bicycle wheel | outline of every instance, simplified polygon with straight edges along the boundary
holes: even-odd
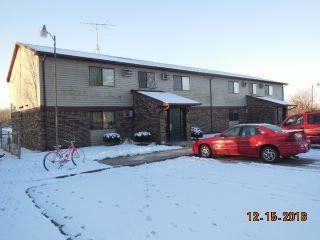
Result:
[[[43,164],[44,168],[48,171],[50,170],[59,169],[61,166],[61,161],[62,157],[59,153],[55,152],[50,152],[46,154],[43,160]]]
[[[75,166],[76,165],[80,163],[84,163],[85,161],[85,155],[83,151],[84,150],[82,150],[78,148],[74,150],[72,154],[71,159]]]

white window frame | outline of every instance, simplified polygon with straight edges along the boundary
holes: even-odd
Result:
[[[239,94],[239,88],[240,90],[239,86],[240,88],[239,83],[240,82],[234,82],[234,92],[235,94]]]
[[[228,86],[227,84],[228,89],[228,93],[233,94],[239,94],[240,85],[239,82],[235,81],[228,81]],[[229,86],[230,83],[232,83],[232,91],[230,91]]]
[[[190,89],[190,77],[188,76],[182,76],[182,90],[185,91],[189,91]]]
[[[251,91],[253,91],[251,93],[255,95],[257,94],[257,84],[256,83],[252,83],[252,87]]]
[[[102,71],[102,82],[103,86],[107,86],[114,87],[115,85],[115,70],[112,68],[103,68]],[[107,72],[111,72],[113,74],[111,75],[104,74]],[[112,79],[108,79],[107,80],[107,76],[112,76]],[[110,81],[112,81],[112,83],[108,83],[108,81],[112,80]]]
[[[269,85],[267,85],[267,95],[269,96],[273,96],[273,86]]]

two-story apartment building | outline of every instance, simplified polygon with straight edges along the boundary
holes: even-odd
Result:
[[[57,71],[59,135],[61,144],[63,139],[70,139],[75,137],[80,146],[96,145],[102,143],[102,135],[106,132],[118,132],[124,137],[131,137],[134,132],[141,130],[150,131],[155,141],[165,143],[189,138],[191,127],[199,127],[205,132],[218,132],[234,124],[245,122],[262,122],[279,123],[286,115],[289,104],[283,100],[285,83],[249,76],[182,66],[82,52],[61,49],[57,49]],[[22,144],[26,147],[43,150],[53,146],[55,142],[54,119],[55,94],[54,87],[53,48],[20,43],[16,43],[7,79],[10,84],[13,130],[20,133]]]

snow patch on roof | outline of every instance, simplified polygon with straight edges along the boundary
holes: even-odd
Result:
[[[165,103],[181,105],[185,104],[186,105],[199,105],[200,103],[191,99],[180,96],[169,92],[165,92],[149,91],[139,91],[137,92],[141,94],[147,96]]]
[[[273,98],[274,97],[264,96],[262,97],[256,97],[256,98],[267,101],[275,103],[281,105],[290,106],[294,106],[294,104],[289,103],[289,102]]]
[[[56,48],[57,54],[61,55],[77,57],[81,58],[94,59],[98,60],[115,62],[129,64],[146,66],[160,68],[176,70],[183,71],[198,73],[213,75],[220,76],[240,78],[246,79],[250,79],[259,81],[274,82],[274,81],[262,78],[239,74],[230,73],[221,71],[217,71],[206,69],[191,67],[162,63],[135,59],[119,57],[107,55],[91,53],[64,49]],[[35,45],[32,44],[18,43],[32,49],[38,52],[49,53],[53,53],[54,49],[51,47]],[[280,83],[282,82],[275,82]]]

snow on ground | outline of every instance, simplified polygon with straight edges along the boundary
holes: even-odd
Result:
[[[47,152],[37,152],[26,149],[22,149],[22,156],[20,160],[10,155],[6,156],[0,163],[0,174],[1,178],[0,181],[11,181],[15,182],[17,181],[36,180],[68,174],[77,173],[85,171],[107,167],[105,164],[98,163],[97,160],[101,160],[107,158],[112,158],[121,156],[136,155],[182,148],[178,146],[171,146],[151,144],[146,146],[139,146],[125,142],[122,144],[114,146],[94,146],[81,148],[85,154],[85,163],[80,163],[76,166],[70,161],[60,169],[57,169],[53,171],[46,171],[43,166],[43,158]]]
[[[302,158],[310,159],[315,160],[319,160],[320,162],[320,150],[316,149],[311,149],[309,152],[300,154],[298,156]]]
[[[32,188],[30,193],[42,210],[55,220],[64,225],[63,230],[72,236],[79,236],[73,239],[203,239],[306,239],[310,240],[318,238],[320,203],[320,172],[316,170],[259,163],[239,163],[192,157],[180,157],[178,159],[135,167],[127,167],[111,169],[98,173],[81,175],[57,181],[53,183]],[[279,218],[283,211],[303,211],[308,213],[308,219],[304,222],[269,222],[265,221],[255,222],[248,222],[247,211],[258,211],[263,218],[266,211],[277,211]],[[320,152],[312,149],[312,154],[317,157]]]
[[[101,146],[82,148],[85,153],[86,157],[85,163],[82,163],[75,167],[71,162],[67,164],[59,170],[48,172],[43,168],[42,162],[43,158],[46,153],[42,152],[36,152],[25,149],[22,149],[22,157],[19,159],[7,153],[4,159],[0,159],[0,227],[1,233],[0,238],[5,240],[18,239],[34,240],[41,239],[54,240],[65,239],[51,222],[43,216],[39,210],[34,205],[25,192],[27,188],[33,186],[63,180],[49,179],[55,176],[68,174],[108,167],[107,165],[101,164],[93,160],[103,159],[107,157],[113,157],[148,153],[173,149],[180,147],[171,146],[161,146],[153,144],[146,146],[138,146],[127,143],[115,146]],[[3,152],[0,149],[0,154]]]

